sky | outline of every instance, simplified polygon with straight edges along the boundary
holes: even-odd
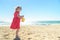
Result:
[[[26,22],[29,21],[29,22],[32,21],[39,21],[52,20],[60,20],[60,0],[0,0],[0,21],[4,21],[11,22],[13,18],[13,16],[15,9],[17,6],[21,6],[22,8],[21,14],[19,15],[24,15]]]

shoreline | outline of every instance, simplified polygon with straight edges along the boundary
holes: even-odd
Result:
[[[54,26],[54,25],[58,26],[59,25],[60,27],[60,24],[52,24],[48,25],[21,25],[21,27],[24,26]],[[7,27],[10,27],[10,25],[0,25],[0,27],[5,27],[3,26]]]

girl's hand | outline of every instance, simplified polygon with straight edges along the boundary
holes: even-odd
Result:
[[[22,19],[24,16],[24,15],[19,17]]]
[[[25,15],[19,16],[21,15],[17,15],[18,17],[18,18],[22,19],[24,16]]]

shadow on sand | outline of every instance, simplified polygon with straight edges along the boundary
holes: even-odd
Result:
[[[17,35],[13,40],[21,40]]]

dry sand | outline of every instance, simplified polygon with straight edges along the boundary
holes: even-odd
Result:
[[[20,36],[21,40],[60,40],[60,25],[49,25],[45,26],[39,25],[41,26],[22,26],[19,33],[19,38]],[[13,40],[15,37],[15,30],[11,30],[9,27],[3,26],[5,27],[0,27],[0,40]]]

